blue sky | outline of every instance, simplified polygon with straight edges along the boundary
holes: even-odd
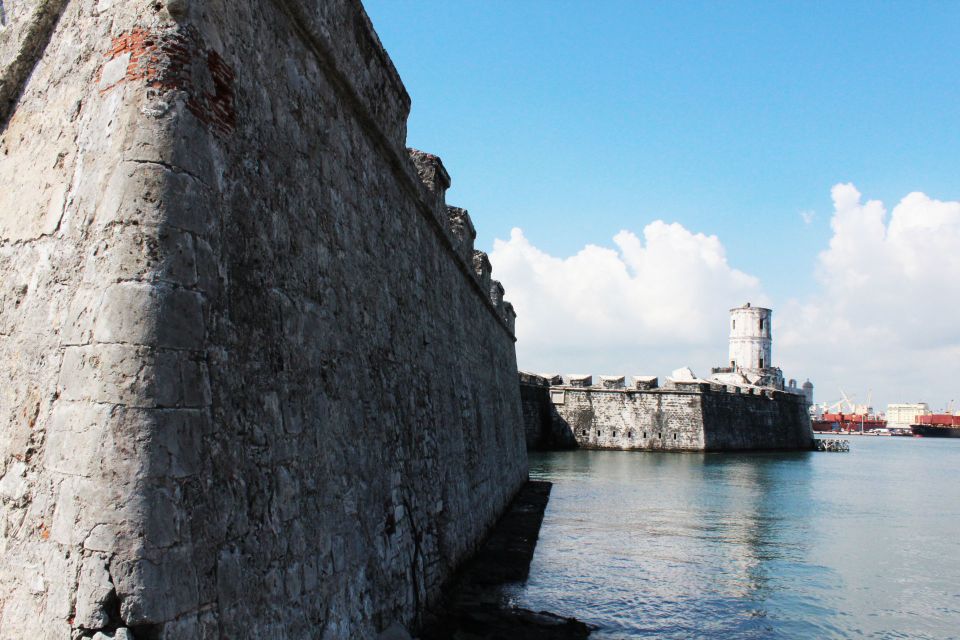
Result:
[[[882,200],[890,211],[909,192],[919,191],[938,201],[960,200],[960,89],[959,2],[784,3],[762,2],[413,2],[365,0],[365,6],[412,99],[408,144],[442,156],[454,182],[447,201],[470,210],[478,230],[477,248],[490,251],[517,226],[536,249],[561,259],[573,256],[589,243],[615,248],[612,239],[621,229],[640,235],[653,220],[679,224],[691,232],[718,236],[731,268],[758,278],[763,295],[777,308],[825,294],[817,257],[831,242],[832,186],[852,182],[866,199]],[[805,222],[801,212],[813,212],[812,222]]]

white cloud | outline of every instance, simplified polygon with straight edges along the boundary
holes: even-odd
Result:
[[[779,314],[778,353],[796,367],[820,378],[819,400],[839,398],[839,388],[859,390],[861,400],[872,387],[876,406],[880,410],[887,402],[927,400],[939,407],[954,395],[960,376],[960,241],[960,202],[940,202],[918,192],[908,194],[889,213],[879,200],[862,201],[860,192],[851,184],[837,184],[831,192],[835,210],[830,224],[833,232],[828,248],[819,255],[817,267],[818,293],[809,300],[787,304]]]
[[[811,210],[806,210],[799,212],[801,218],[806,225],[808,225],[812,223],[816,216],[815,211]]]
[[[788,377],[813,379],[818,401],[839,399],[841,388],[863,401],[871,389],[875,408],[883,410],[887,402],[926,401],[939,410],[954,396],[960,403],[960,201],[938,201],[918,192],[908,194],[889,212],[879,200],[864,200],[853,184],[833,186],[832,237],[817,258],[815,294],[804,300],[774,301],[774,359]],[[747,302],[770,305],[757,278],[731,267],[719,238],[693,233],[680,225],[656,221],[646,226],[640,236],[626,230],[616,234],[611,246],[587,245],[572,257],[554,257],[532,244],[520,229],[514,229],[509,240],[496,240],[490,260],[517,310],[518,362],[521,368],[543,372],[609,374],[664,374],[688,364],[700,375],[726,360],[728,308]]]
[[[517,311],[518,359],[521,368],[545,372],[609,374],[663,374],[690,363],[698,373],[726,360],[726,310],[747,301],[764,302],[758,279],[729,266],[723,245],[717,237],[695,234],[680,225],[655,221],[644,227],[642,239],[630,231],[620,231],[613,239],[613,248],[588,245],[572,256],[564,258],[552,256],[534,246],[518,228],[513,229],[509,241],[496,240],[491,257],[496,277],[502,281]]]

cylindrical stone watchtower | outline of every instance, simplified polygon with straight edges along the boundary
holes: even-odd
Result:
[[[773,368],[771,356],[772,346],[771,310],[766,308],[753,307],[748,303],[742,307],[731,309],[730,314],[729,360],[731,368],[752,370]]]

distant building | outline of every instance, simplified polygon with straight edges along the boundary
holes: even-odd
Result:
[[[895,403],[893,404],[888,404],[886,412],[887,427],[891,429],[909,429],[910,425],[915,423],[918,416],[932,414],[927,403]]]

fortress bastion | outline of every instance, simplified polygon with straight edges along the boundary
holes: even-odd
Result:
[[[513,313],[485,255],[474,250],[470,214],[444,201],[451,180],[438,157],[404,148],[410,99],[358,0],[5,0],[0,33],[0,362],[0,637],[57,639],[368,638],[397,622],[413,627],[460,562],[471,552],[528,476],[513,336]]]

